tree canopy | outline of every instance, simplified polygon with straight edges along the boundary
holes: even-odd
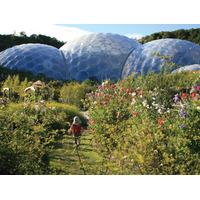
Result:
[[[14,35],[16,34],[4,35],[0,35],[0,51],[2,51],[6,49],[14,46],[17,45],[29,43],[38,43],[45,44],[53,46],[57,48],[59,48],[65,43],[62,41],[60,41],[53,37],[53,38],[51,37],[39,34],[40,35],[34,34],[30,35],[32,36],[27,36],[25,32],[22,31],[19,36]]]
[[[152,35],[146,36],[144,37],[139,40],[141,43],[146,43],[151,41],[154,40],[168,38],[173,38],[187,40],[195,43],[200,45],[200,28],[196,29],[190,29],[188,30],[182,29],[174,31],[164,31],[156,33],[150,34]]]

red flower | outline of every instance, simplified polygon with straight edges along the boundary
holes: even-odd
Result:
[[[133,111],[132,114],[133,117],[137,117],[138,116],[138,112]]]
[[[196,92],[192,92],[190,95],[194,101],[195,97],[196,99],[197,93]]]
[[[159,118],[158,120],[158,124],[161,126],[163,126],[165,121],[163,119]]]
[[[115,88],[116,86],[113,82],[111,86],[113,88]]]
[[[182,93],[181,98],[183,99],[187,99],[187,94],[186,93]]]

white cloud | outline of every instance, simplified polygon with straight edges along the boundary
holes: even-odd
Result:
[[[129,33],[127,34],[123,34],[126,36],[133,39],[142,39],[140,38],[144,37],[144,35],[137,33]]]
[[[90,32],[85,30],[74,27],[70,27],[57,25],[33,25],[30,24],[26,25],[2,25],[1,27],[0,34],[13,34],[14,32],[17,34],[18,34],[22,31],[23,31],[29,36],[32,34],[41,34],[57,38],[57,39],[65,42],[68,41],[72,40],[76,38],[90,33]]]
[[[29,36],[33,34],[39,34],[46,35],[48,36],[57,38],[57,39],[65,42],[70,41],[78,37],[91,33],[91,32],[75,27],[70,26],[52,25],[45,25],[37,24],[14,25],[2,24],[1,27],[0,34],[13,34],[14,32],[17,34],[18,34],[23,31]],[[124,35],[130,38],[137,39],[139,39],[145,36],[139,33],[128,33]]]

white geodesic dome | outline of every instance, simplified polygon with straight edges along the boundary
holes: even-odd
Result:
[[[150,71],[159,72],[164,65],[166,61],[160,57],[164,56],[168,57],[170,61],[175,63],[177,68],[187,65],[198,64],[200,64],[200,46],[189,41],[177,39],[158,39],[160,40],[155,40],[147,43],[136,49],[132,52],[126,61],[125,65],[124,65],[122,74],[122,78],[126,77],[132,73],[133,72],[135,72],[139,74],[145,74],[149,72]]]
[[[173,71],[171,72],[174,73],[182,72],[189,71],[199,71],[200,69],[200,65],[198,64],[193,64],[195,65],[190,65],[184,66]]]
[[[67,67],[64,58],[61,51],[53,46],[41,44],[24,44],[22,45],[17,45],[0,52],[0,65],[6,67],[10,69],[14,69],[22,71],[26,71],[30,72],[34,74],[43,74],[48,77],[59,80],[66,80],[67,76]]]
[[[120,77],[122,68],[126,59],[131,51],[141,46],[141,44],[134,40],[127,37],[115,34],[105,33],[107,34],[99,33],[95,33],[93,34],[86,35],[77,39],[66,44],[60,48],[65,56],[66,61],[68,66],[68,71],[70,75],[70,79],[81,80],[81,81],[90,78],[95,78],[99,80],[109,79],[114,80],[118,80]]]

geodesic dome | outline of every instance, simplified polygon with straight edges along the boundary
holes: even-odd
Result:
[[[173,71],[172,72],[172,73],[176,73],[188,71],[199,71],[200,69],[200,65],[198,64],[193,64],[195,65],[190,65],[184,66]]]
[[[68,66],[68,71],[71,79],[80,80],[82,81],[92,77],[100,80],[109,79],[114,80],[118,80],[121,74],[122,68],[126,59],[131,51],[141,46],[141,44],[134,40],[127,37],[115,34],[105,33],[107,34],[99,33],[95,33],[93,34],[86,35],[77,39],[66,44],[60,48],[65,56],[66,61]]]
[[[22,71],[26,71],[30,72],[34,74],[43,74],[47,77],[59,80],[66,80],[67,76],[67,69],[64,58],[61,51],[54,47],[49,45],[39,44],[24,44],[22,45],[17,45],[0,52],[0,65],[11,69],[14,69]]]
[[[150,71],[159,72],[164,65],[164,63],[167,61],[161,57],[163,56],[168,57],[170,62],[174,62],[176,64],[177,68],[187,65],[198,64],[200,64],[200,46],[189,41],[177,39],[158,39],[160,40],[155,40],[147,43],[133,51],[128,58],[123,68],[122,74],[122,78],[126,77],[132,73],[133,72],[135,72],[139,74],[145,74]]]

